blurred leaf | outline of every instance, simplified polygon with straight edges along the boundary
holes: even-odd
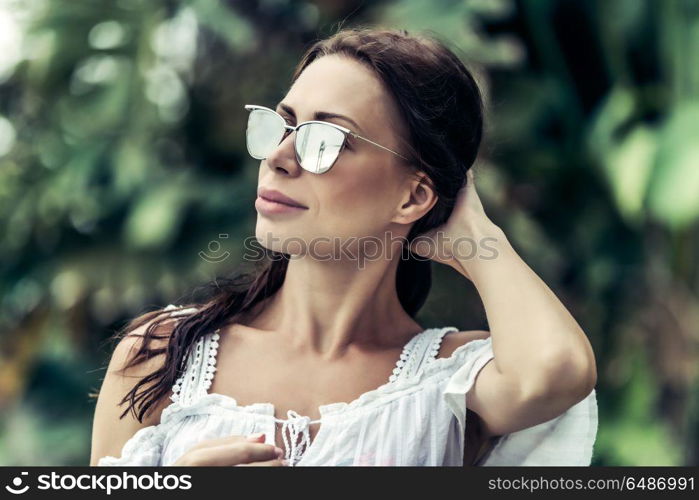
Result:
[[[603,154],[614,146],[615,139],[618,135],[620,130],[631,118],[637,106],[636,100],[632,92],[628,87],[622,86],[616,86],[603,98],[596,111],[590,124],[587,141],[589,149],[594,152]]]
[[[234,11],[226,7],[224,2],[213,2],[205,0],[191,0],[191,8],[197,15],[199,22],[211,30],[229,43],[230,47],[242,51],[248,50],[255,42],[254,33],[249,24]]]
[[[448,0],[398,0],[390,3],[387,9],[379,9],[381,18],[387,25],[396,26],[414,32],[430,30],[437,34],[460,50],[475,62],[507,66],[521,63],[525,56],[523,47],[519,40],[508,35],[490,36],[480,29],[480,18],[496,19],[506,17],[514,10],[514,2],[510,0],[474,1]]]
[[[131,245],[137,248],[154,248],[163,247],[173,239],[181,219],[181,213],[184,206],[185,194],[180,187],[174,184],[166,184],[161,186],[156,186],[144,192],[141,198],[135,205],[130,214],[125,227],[125,239]]]
[[[699,103],[686,103],[672,111],[663,131],[649,197],[649,205],[652,212],[675,229],[681,229],[693,223],[699,216]]]
[[[656,134],[649,126],[639,125],[630,132],[621,143],[607,151],[604,164],[605,170],[613,192],[616,203],[621,213],[628,221],[638,223],[642,214],[643,203],[654,162],[657,145]]]

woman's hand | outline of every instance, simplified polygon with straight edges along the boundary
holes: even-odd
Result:
[[[273,445],[263,443],[264,434],[259,434],[246,437],[238,435],[204,441],[191,448],[175,462],[173,466],[283,466],[287,465],[283,459],[283,450]]]
[[[487,216],[476,190],[473,169],[468,170],[466,185],[460,189],[454,209],[446,223],[434,229],[415,238],[411,243],[411,252],[422,257],[451,266],[468,278],[469,274],[467,269],[469,261],[475,261],[484,248],[489,251],[487,255],[491,255],[496,245],[484,246],[484,238],[490,238],[496,240],[501,236],[502,232]]]

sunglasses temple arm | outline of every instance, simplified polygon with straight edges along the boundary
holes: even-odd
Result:
[[[390,149],[379,144],[364,137],[360,136],[356,134],[351,134],[355,137],[363,140],[372,144],[376,146],[392,153],[407,161],[409,160],[402,155]]]

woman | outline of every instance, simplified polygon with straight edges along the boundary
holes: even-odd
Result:
[[[293,75],[291,88],[275,109],[249,104],[248,152],[259,160],[256,239],[264,245],[268,259],[258,274],[221,286],[210,301],[148,313],[132,321],[114,352],[98,399],[94,421],[91,465],[127,465],[589,465],[596,430],[595,359],[586,335],[552,292],[518,256],[501,230],[484,214],[470,169],[478,152],[483,127],[481,96],[472,75],[452,52],[434,38],[409,36],[404,30],[349,29],[316,43],[307,51]],[[484,304],[491,331],[458,331],[452,327],[426,329],[414,320],[429,291],[431,260],[450,266],[476,285]]]

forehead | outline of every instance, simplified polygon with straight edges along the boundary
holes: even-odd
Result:
[[[390,97],[379,78],[367,67],[361,63],[347,57],[332,55],[319,58],[306,67],[290,89],[283,101],[295,109],[300,120],[307,120],[316,111],[324,111],[346,115],[353,119],[365,130],[376,130],[376,124],[385,124],[394,120],[396,116],[389,103]]]

